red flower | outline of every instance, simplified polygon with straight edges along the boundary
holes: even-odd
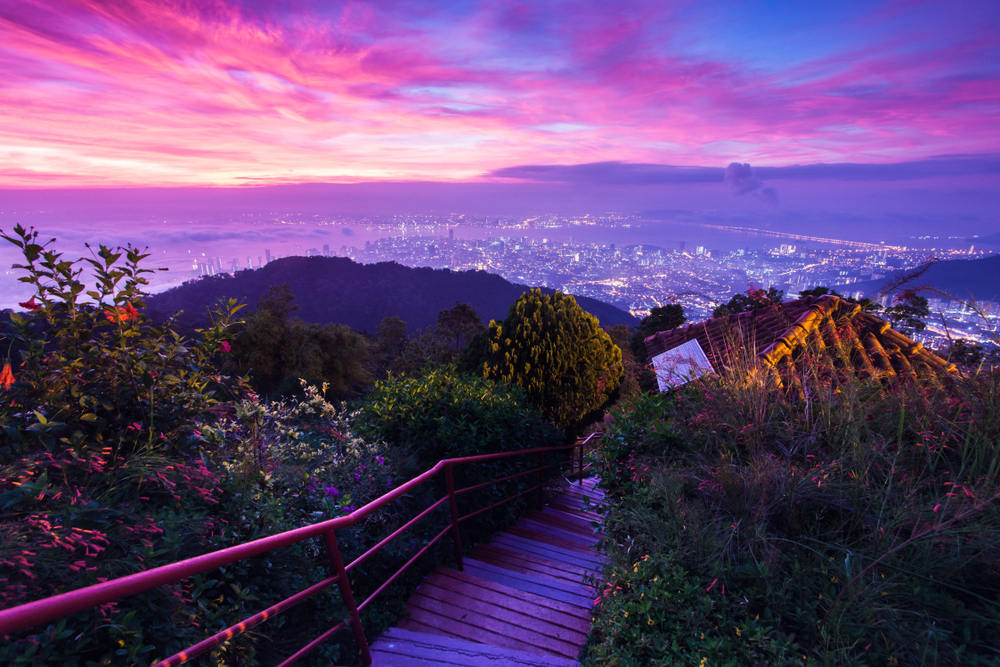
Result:
[[[138,317],[138,311],[130,304],[128,303],[123,306],[103,311],[108,321],[113,323],[118,322],[123,323]]]
[[[32,311],[36,311],[41,309],[41,306],[34,301],[34,296],[27,302],[19,302],[19,306],[27,310]]]
[[[220,344],[220,349],[224,352],[230,352],[231,348],[230,344],[226,341],[222,341]]]
[[[0,374],[0,384],[2,384],[5,390],[9,390],[10,386],[16,381],[12,373],[10,363],[6,362]]]

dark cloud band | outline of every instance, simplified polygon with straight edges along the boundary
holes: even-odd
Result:
[[[915,161],[879,164],[845,163],[794,165],[779,167],[753,167],[734,162],[728,168],[706,167],[686,167],[648,163],[602,162],[574,165],[526,165],[503,168],[489,172],[486,176],[541,182],[648,185],[665,184],[730,183],[739,192],[748,192],[760,189],[763,180],[821,180],[884,181],[907,180],[943,176],[1000,175],[1000,154],[981,154],[976,155],[943,155]]]

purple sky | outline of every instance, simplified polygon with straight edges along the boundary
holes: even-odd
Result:
[[[459,212],[501,214],[671,209],[731,221],[799,231],[810,225],[899,236],[947,225],[957,234],[1000,232],[1000,3],[960,0],[917,2],[582,2],[196,2],[23,0],[0,4],[0,227],[8,229],[28,211],[48,211],[40,218],[85,226],[96,220],[128,220],[131,228],[161,217],[208,219],[217,214],[266,209],[340,213]]]

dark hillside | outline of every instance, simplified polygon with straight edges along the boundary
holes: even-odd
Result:
[[[460,302],[470,302],[485,322],[506,317],[509,308],[528,287],[511,283],[496,275],[481,271],[454,272],[446,269],[411,268],[392,262],[364,265],[345,258],[315,257],[290,257],[275,261],[259,270],[238,272],[235,276],[223,275],[194,281],[147,299],[147,308],[151,317],[159,320],[177,311],[185,311],[178,324],[184,328],[203,325],[207,308],[223,298],[235,297],[252,307],[271,285],[286,283],[290,284],[299,310],[294,314],[306,322],[345,324],[357,330],[372,332],[384,317],[397,315],[407,322],[410,335],[436,322],[437,313]],[[615,307],[587,297],[575,297],[581,307],[598,318],[602,325],[637,324],[637,320],[630,314]],[[543,289],[544,293],[551,294],[555,290]]]
[[[923,275],[904,287],[915,287],[921,285],[928,285],[953,295],[958,298],[967,299],[971,293],[979,301],[1000,300],[1000,254],[984,258],[973,260],[949,260],[936,263]],[[894,277],[904,275],[906,271],[900,271],[879,280],[858,282],[853,284],[833,287],[838,291],[847,294],[858,291],[871,295],[876,293],[885,285],[889,284]],[[929,293],[924,293],[928,297],[939,296]]]

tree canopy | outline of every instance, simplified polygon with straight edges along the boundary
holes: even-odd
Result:
[[[525,389],[530,402],[547,418],[560,428],[578,427],[604,407],[621,382],[623,373],[622,354],[595,317],[582,310],[573,297],[558,292],[547,296],[536,288],[524,293],[511,307],[507,318],[501,322],[491,321],[488,335],[488,360],[484,365],[484,376],[520,386]]]
[[[338,324],[309,324],[291,316],[297,309],[291,289],[287,284],[272,286],[258,302],[256,310],[247,317],[245,326],[233,343],[239,371],[250,374],[254,387],[265,395],[290,389],[296,392],[299,378],[318,384],[326,384],[329,390],[341,394],[353,392],[371,384],[373,380],[366,363],[372,346],[362,335],[346,326]]]
[[[644,363],[647,357],[647,353],[644,342],[646,338],[658,332],[673,329],[681,326],[687,321],[682,306],[678,304],[667,304],[662,306],[651,309],[650,314],[642,319],[629,340],[629,345],[636,360],[640,360]]]
[[[772,286],[766,290],[752,287],[745,292],[735,294],[730,301],[715,308],[712,314],[713,317],[723,317],[780,304],[784,297],[784,290],[779,290]]]

